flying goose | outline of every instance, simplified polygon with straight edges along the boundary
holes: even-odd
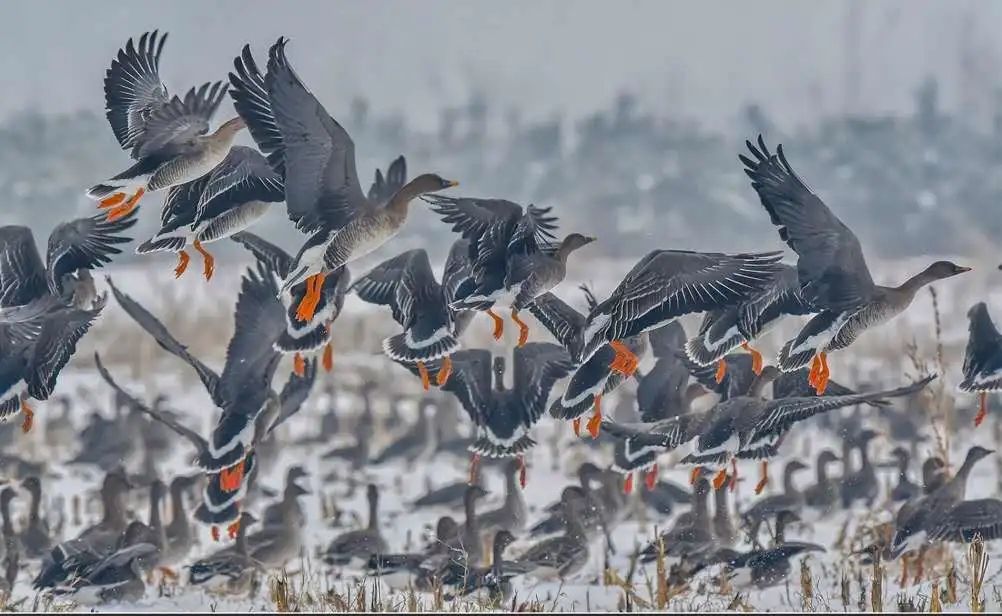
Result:
[[[213,277],[215,258],[204,248],[205,244],[227,238],[251,226],[265,214],[272,204],[284,201],[284,188],[282,179],[259,152],[246,146],[233,146],[223,160],[210,172],[197,179],[170,188],[164,203],[161,218],[161,227],[153,237],[137,247],[136,252],[142,254],[164,251],[178,253],[179,260],[174,272],[177,278],[184,274],[191,258],[186,250],[189,243],[203,258],[203,276],[207,281]]]
[[[747,299],[764,288],[775,274],[780,252],[732,255],[673,250],[655,250],[645,256],[631,269],[609,297],[597,305],[588,315],[580,342],[572,355],[577,362],[585,362],[608,343],[616,353],[611,365],[612,369],[630,376],[636,371],[639,360],[624,344],[623,340],[668,324],[686,314],[721,308]]]
[[[796,268],[779,262],[776,272],[764,289],[739,303],[706,312],[698,333],[684,345],[685,352],[692,361],[702,366],[717,363],[715,378],[718,382],[722,381],[726,373],[726,364],[723,360],[724,356],[739,346],[749,352],[753,357],[752,369],[755,374],[759,374],[764,366],[762,355],[749,344],[786,316],[798,316],[813,313],[813,307],[802,298]]]
[[[326,372],[333,370],[333,346],[331,340],[331,326],[340,314],[351,279],[351,274],[346,266],[327,275],[320,289],[321,297],[314,314],[309,320],[298,319],[296,306],[306,293],[306,284],[296,285],[281,294],[281,302],[285,315],[286,328],[274,343],[276,350],[284,354],[293,353],[294,372],[302,376],[305,365],[304,354],[315,352],[323,347],[322,364]],[[231,239],[247,248],[264,267],[276,277],[283,279],[287,276],[292,263],[292,257],[281,248],[246,230],[233,235]]]
[[[218,374],[188,352],[187,348],[173,337],[164,325],[137,302],[122,292],[109,280],[112,292],[120,306],[167,351],[186,362],[195,370],[216,407],[222,411],[205,449],[199,451],[198,465],[209,474],[219,474],[219,486],[225,491],[233,492],[241,486],[244,473],[243,462],[252,444],[265,436],[256,431],[256,420],[278,402],[270,384],[280,356],[273,346],[285,327],[274,278],[260,266],[248,269],[243,279],[234,314],[235,328],[227,348],[226,360],[222,374]],[[307,395],[315,376],[311,374],[304,384]],[[275,427],[265,424],[264,428],[269,431]],[[159,414],[147,413],[156,418]]]
[[[581,418],[591,409],[592,415],[585,426],[593,438],[598,438],[602,417],[602,400],[604,396],[617,388],[625,380],[625,376],[609,367],[616,353],[611,346],[605,345],[591,357],[576,366],[561,397],[554,401],[549,410],[552,417],[564,420],[571,420],[575,435],[580,435]],[[578,346],[584,330],[585,316],[548,291],[539,296],[529,308],[531,312],[570,354]],[[623,343],[638,357],[646,352],[648,335],[643,334],[626,339]],[[598,304],[590,289],[582,286],[590,310]]]
[[[110,262],[112,257],[122,251],[115,245],[132,241],[121,234],[136,223],[134,215],[109,224],[98,215],[58,225],[49,235],[45,264],[41,260],[31,229],[21,226],[0,226],[0,419],[6,420],[19,410],[24,416],[22,427],[26,433],[31,427],[34,414],[28,399],[47,400],[56,386],[58,376],[76,350],[76,346],[103,310],[107,295],[98,295],[90,271]]]
[[[458,312],[450,307],[457,288],[470,274],[466,240],[460,240],[451,247],[445,266],[441,285],[436,279],[426,251],[422,248],[407,251],[378,265],[353,283],[349,289],[365,302],[390,307],[395,321],[403,328],[403,332],[386,338],[382,345],[385,354],[396,362],[415,364],[425,390],[430,389],[430,379],[426,363],[440,359],[440,368],[435,381],[440,387],[447,381],[452,369],[450,355],[460,348],[461,321],[457,319]]]
[[[979,426],[987,415],[988,409],[988,392],[1002,390],[1002,338],[995,326],[984,302],[978,302],[968,311],[969,325],[969,336],[963,364],[963,374],[964,378],[958,387],[961,391],[978,393],[979,407],[975,420],[975,426]]]
[[[231,118],[209,134],[209,122],[227,92],[222,81],[191,88],[183,97],[170,97],[159,75],[159,60],[168,35],[155,32],[142,34],[137,46],[131,37],[113,60],[104,80],[106,115],[117,140],[136,162],[130,168],[90,188],[86,196],[100,201],[101,208],[108,208],[108,220],[113,221],[131,212],[145,192],[161,190],[196,179],[208,173],[224,160],[236,135],[246,125],[240,117]]]
[[[225,469],[205,469],[209,483],[203,488],[203,501],[195,513],[196,520],[212,525],[212,538],[218,538],[218,525],[227,524],[230,537],[234,538],[239,530],[239,520],[241,504],[247,493],[249,478],[254,470],[254,448],[258,442],[269,437],[276,428],[298,411],[309,394],[316,376],[316,362],[311,362],[304,377],[291,376],[278,396],[268,387],[267,398],[259,412],[248,420],[245,451],[239,462],[239,471],[227,473]],[[196,459],[199,464],[213,458],[213,443],[169,416],[142,403],[117,384],[102,363],[99,356],[95,352],[95,364],[102,378],[115,390],[127,398],[139,411],[164,424],[189,441],[196,448]],[[184,349],[174,341],[175,348]]]
[[[781,144],[772,155],[760,135],[757,147],[746,140],[751,157],[739,156],[752,183],[780,236],[798,255],[797,271],[803,299],[819,311],[781,351],[778,366],[784,371],[792,371],[811,363],[809,380],[819,394],[824,393],[829,377],[827,354],[847,347],[865,330],[884,323],[905,310],[921,288],[935,281],[957,275],[971,270],[948,261],[937,261],[897,287],[878,286],[874,283],[865,260],[858,238],[799,178],[786,160]]]
[[[280,289],[283,293],[298,284],[306,282],[306,294],[297,307],[297,316],[302,322],[312,319],[320,300],[325,277],[349,262],[369,254],[394,237],[405,223],[410,201],[421,195],[458,185],[435,174],[422,174],[405,184],[384,204],[368,198],[362,191],[356,168],[354,144],[347,132],[326,110],[297,76],[286,56],[287,38],[281,37],[270,49],[266,75],[261,76],[247,45],[234,63],[235,71],[230,73],[235,105],[258,146],[285,179],[285,195],[288,215],[298,229],[310,235],[294,259]]]
[[[497,303],[505,303],[510,306],[512,319],[520,329],[518,346],[523,346],[528,341],[528,326],[517,316],[520,311],[530,307],[537,297],[549,291],[564,279],[568,256],[595,239],[573,232],[558,243],[554,243],[557,218],[549,214],[552,209],[530,205],[526,207],[502,199],[457,198],[440,195],[422,197],[437,214],[468,242],[472,274],[462,286],[457,289],[453,307],[487,312],[494,322],[494,338],[499,341],[503,334],[503,319],[492,310]]]

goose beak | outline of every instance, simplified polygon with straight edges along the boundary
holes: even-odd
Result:
[[[969,267],[959,266],[955,269],[958,274],[967,272],[972,271],[973,268]],[[1002,266],[999,267],[1002,268]]]
[[[446,182],[446,187],[448,188],[455,187],[459,186],[459,182],[454,180],[450,180]]]

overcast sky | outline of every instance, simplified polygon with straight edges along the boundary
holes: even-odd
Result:
[[[856,107],[867,112],[909,110],[913,88],[927,74],[942,79],[944,103],[955,105],[965,86],[962,62],[997,80],[1002,57],[1002,2],[904,0],[858,4],[859,20],[850,19],[851,3],[843,1],[670,2],[665,0],[600,2],[591,0],[486,2],[466,0],[270,1],[249,0],[148,2],[132,0],[63,1],[7,0],[0,7],[0,55],[4,85],[0,116],[29,106],[58,111],[102,108],[102,76],[115,51],[130,36],[155,28],[171,32],[161,63],[164,80],[174,91],[223,76],[246,41],[261,55],[279,34],[291,37],[289,53],[298,71],[333,112],[346,109],[353,95],[366,95],[378,111],[404,111],[420,123],[430,123],[442,101],[464,102],[473,83],[503,105],[520,102],[531,116],[564,111],[576,116],[606,104],[623,86],[638,92],[646,107],[676,110],[715,126],[733,119],[740,103],[751,100],[766,104],[782,122],[795,124],[814,119],[818,113],[841,111],[848,103],[846,67],[861,66]]]

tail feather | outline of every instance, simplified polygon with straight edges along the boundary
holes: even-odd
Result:
[[[805,348],[795,353],[791,354],[792,348],[794,341],[789,341],[783,347],[779,355],[778,367],[784,372],[791,372],[799,369],[809,364],[816,354],[816,348]]]
[[[91,199],[96,200],[102,199],[116,192],[120,191],[121,187],[102,183],[91,187],[86,192],[86,196]]]
[[[396,361],[408,363],[427,362],[447,356],[459,349],[460,343],[452,334],[445,334],[432,343],[424,346],[418,346],[412,343],[408,343],[407,333],[402,333],[386,338],[383,342],[383,349],[387,356]]]
[[[707,344],[706,336],[697,336],[692,338],[685,343],[684,350],[688,358],[695,363],[701,366],[706,366],[718,361],[741,344],[744,340],[740,333],[723,339],[712,345]]]
[[[136,249],[136,254],[145,254],[159,252],[179,252],[185,248],[187,241],[185,237],[175,236],[169,236],[167,237],[155,237],[148,240],[139,245]]]
[[[509,444],[502,445],[492,441],[487,437],[481,437],[475,440],[469,447],[469,451],[488,457],[507,457],[522,454],[536,445],[536,441],[526,434]]]

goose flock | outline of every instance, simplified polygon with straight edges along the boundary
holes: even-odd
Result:
[[[738,156],[755,194],[795,260],[783,263],[783,246],[768,238],[751,254],[662,249],[643,256],[604,299],[588,287],[558,297],[572,258],[601,241],[578,231],[562,231],[558,208],[457,194],[458,182],[431,171],[412,176],[402,154],[363,191],[352,138],[293,69],[288,38],[278,38],[260,64],[247,44],[235,57],[229,78],[170,93],[158,73],[168,34],[155,31],[130,39],[113,57],[104,80],[106,119],[133,164],[85,191],[101,211],[57,226],[50,234],[44,262],[28,227],[0,226],[0,419],[21,415],[23,432],[31,431],[37,403],[59,397],[59,377],[111,297],[127,318],[116,326],[146,336],[193,371],[212,404],[210,428],[170,409],[171,398],[149,400],[99,348],[91,364],[119,412],[112,421],[96,413],[80,431],[69,414],[44,421],[55,450],[79,443],[74,463],[101,469],[100,519],[71,536],[51,529],[42,508],[47,469],[22,459],[3,461],[9,478],[0,493],[6,590],[28,569],[33,589],[79,602],[138,601],[152,578],[238,596],[315,548],[324,567],[343,575],[378,577],[390,586],[507,604],[519,579],[575,579],[598,551],[616,553],[615,530],[640,519],[658,519],[661,531],[649,543],[634,534],[640,564],[668,559],[671,582],[685,585],[704,575],[742,587],[766,588],[786,581],[794,556],[827,550],[824,545],[788,537],[814,520],[886,499],[896,508],[890,533],[866,552],[918,563],[932,543],[1002,538],[1002,500],[966,498],[966,482],[976,463],[994,452],[974,445],[956,471],[939,453],[924,459],[919,480],[910,477],[918,439],[898,439],[888,462],[873,462],[872,444],[896,431],[919,430],[908,413],[894,414],[897,401],[913,404],[938,374],[859,392],[833,380],[827,358],[904,311],[925,286],[971,270],[948,261],[936,261],[895,287],[875,283],[857,236],[795,172],[780,144],[772,151],[761,135]],[[101,292],[92,272],[119,256],[151,192],[164,193],[159,230],[135,248],[137,254],[175,252],[174,278],[187,272],[193,249],[202,259],[204,280],[221,275],[207,246],[227,238],[249,250],[253,263],[240,273],[231,335],[220,367],[188,350],[190,343],[110,276]],[[432,458],[469,455],[468,473],[403,505],[409,510],[441,512],[426,548],[416,550],[393,543],[384,518],[387,489],[367,472],[398,463],[410,473]],[[363,376],[362,384],[321,391],[322,371],[335,373],[333,337],[349,296],[388,310],[397,330],[381,343],[391,369]],[[970,332],[959,389],[977,394],[976,428],[987,417],[989,393],[1002,390],[1002,338],[983,302],[969,309]],[[331,487],[362,488],[367,509],[355,529],[331,513],[342,532],[320,547],[308,531],[305,480]],[[548,486],[551,504],[526,501],[533,453],[547,448],[540,432],[557,434],[556,421],[590,459],[574,463],[572,483]],[[394,238],[405,226],[412,215],[439,218],[456,236],[440,272],[423,247],[394,253]],[[271,208],[283,208],[302,239],[289,251],[250,231]],[[282,442],[283,426],[322,396],[329,408],[302,442]],[[770,487],[769,462],[784,459],[782,491],[760,496],[738,512],[735,493],[748,472],[757,496]],[[773,362],[756,349],[760,341],[786,319],[801,327]],[[823,445],[812,465],[783,446],[808,421]],[[504,342],[506,319],[517,329],[512,353],[506,345],[468,346],[479,312],[494,341]],[[158,463],[178,446],[190,454],[192,472],[161,480]],[[484,475],[503,479],[503,497],[494,510],[481,506],[491,495]],[[17,530],[10,507],[23,490],[30,497],[27,518]],[[149,490],[146,522],[130,511],[137,490]],[[276,471],[286,476],[282,490],[268,492],[259,479]],[[415,385],[402,400],[388,395],[390,380]],[[387,421],[395,437],[377,451],[374,436]],[[382,261],[363,274],[349,270],[370,253]],[[413,402],[417,419],[407,427],[396,409]],[[697,331],[688,336],[682,324],[687,315],[703,315]],[[232,116],[211,129],[218,111],[232,101]],[[348,397],[362,410],[351,416],[336,407]],[[674,482],[658,473],[683,468],[686,480]],[[233,145],[244,128],[256,147]],[[625,415],[608,404],[635,398]],[[121,461],[142,457],[138,473]],[[796,479],[814,467],[812,484]]]

